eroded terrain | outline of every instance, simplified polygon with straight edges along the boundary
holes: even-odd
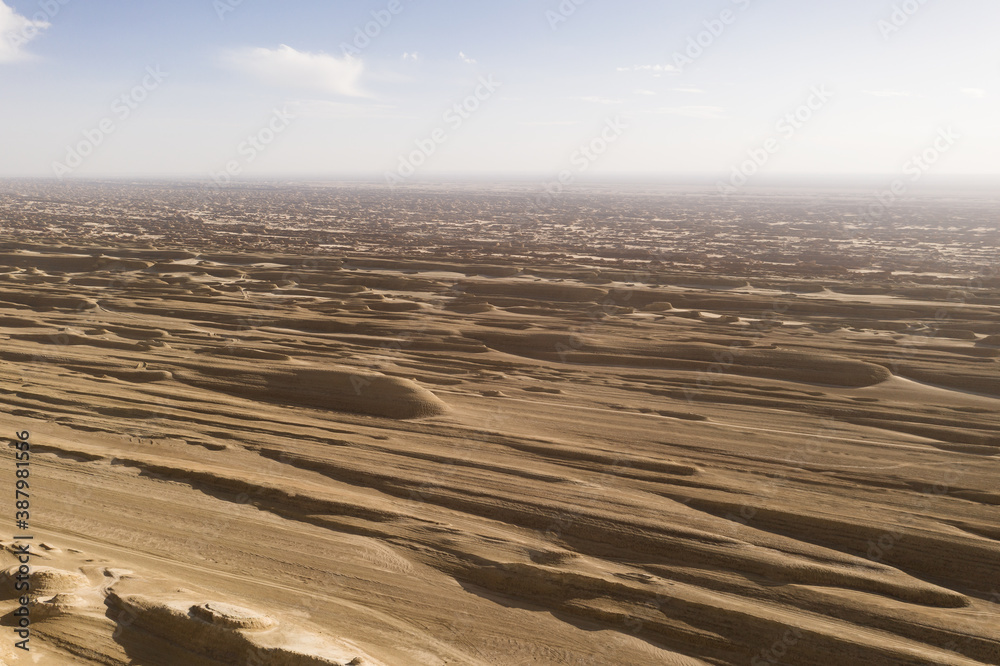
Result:
[[[31,652],[50,664],[847,664],[1000,664],[1000,488],[1000,287],[996,201],[942,197],[902,205],[876,224],[857,218],[865,196],[773,194],[732,200],[686,193],[576,193],[539,208],[529,192],[272,186],[209,192],[192,187],[5,183],[0,191],[0,405],[6,436],[30,430],[33,529],[37,544]],[[0,661],[28,664],[5,626]],[[12,592],[0,595],[4,625],[17,605]],[[15,478],[12,446],[0,473]],[[16,564],[9,537],[3,568]]]

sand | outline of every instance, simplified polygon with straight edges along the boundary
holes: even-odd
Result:
[[[913,286],[897,296],[845,294],[864,290],[858,280],[776,272],[757,286],[726,272],[699,284],[643,262],[627,268],[553,258],[408,257],[384,248],[329,257],[227,246],[217,239],[144,248],[138,242],[66,238],[48,248],[25,240],[6,242],[0,263],[15,268],[0,284],[0,409],[7,436],[30,430],[32,525],[35,546],[31,657],[13,649],[15,549],[12,505],[0,536],[0,664],[356,665],[389,666],[604,664],[980,665],[1000,663],[1000,435],[997,337],[1000,333],[1000,286],[980,281],[965,304],[947,300],[950,289]],[[638,267],[653,271],[645,283],[621,279]],[[15,478],[12,446],[0,473]]]

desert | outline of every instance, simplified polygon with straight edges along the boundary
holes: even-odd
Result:
[[[578,186],[539,209],[527,184],[382,187],[355,183],[250,183],[218,189],[188,182],[49,182],[11,179],[0,184],[0,416],[5,430],[4,485],[16,477],[16,451],[30,451],[30,532],[14,529],[12,496],[0,561],[0,663],[233,665],[742,664],[988,665],[1000,663],[1000,489],[1000,341],[1000,282],[996,196],[938,192],[892,210],[906,225],[864,218],[866,192],[760,189],[725,198],[697,188]],[[14,589],[25,542],[32,549],[30,594]],[[30,656],[14,647],[21,607],[30,608]]]

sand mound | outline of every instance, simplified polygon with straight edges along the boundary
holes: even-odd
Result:
[[[201,266],[168,262],[163,262],[151,266],[150,270],[159,273],[178,273],[205,274],[205,269]]]
[[[12,316],[4,316],[0,318],[0,328],[21,328],[42,327],[46,325],[42,322],[37,320],[27,318]]]
[[[378,664],[366,658],[362,659],[350,648],[335,645],[319,636],[303,632],[292,627],[279,629],[276,621],[250,610],[218,602],[192,604],[188,599],[157,599],[143,595],[124,596],[112,591],[106,600],[111,618],[135,618],[129,625],[119,625],[124,637],[150,644],[163,642],[175,649],[181,645],[187,652],[228,664],[266,663],[270,666],[344,666],[363,663]]]
[[[527,299],[537,301],[595,302],[608,296],[608,290],[596,287],[547,283],[549,282],[527,283],[463,283],[457,286],[468,294],[479,296],[502,296]]]
[[[28,594],[33,597],[43,597],[56,595],[62,593],[72,593],[89,584],[86,577],[81,574],[50,567],[39,566],[31,568],[31,588]],[[18,566],[13,566],[0,573],[0,599],[14,599],[25,593],[15,589]]]
[[[829,354],[782,350],[734,348],[724,352],[718,347],[704,343],[655,345],[629,340],[611,340],[561,333],[545,333],[502,331],[483,331],[466,334],[496,350],[531,358],[578,364],[614,366],[634,366],[719,374],[731,374],[824,385],[851,387],[871,386],[888,380],[893,375],[884,366]]]
[[[172,378],[172,373],[164,370],[132,369],[127,369],[104,366],[90,366],[70,364],[65,364],[66,369],[96,376],[112,377],[129,383],[148,383],[168,380]]]
[[[960,340],[976,340],[978,337],[974,331],[965,329],[937,329],[937,337]]]
[[[12,339],[43,344],[66,345],[81,345],[105,349],[127,350],[132,352],[136,347],[135,343],[110,340],[67,332],[44,334],[21,334],[11,335]]]
[[[39,597],[32,600],[30,604],[31,610],[31,615],[34,620],[40,620],[76,612],[88,606],[87,601],[80,596],[70,593],[60,593],[48,599]]]
[[[161,329],[127,326],[104,325],[102,328],[108,332],[113,333],[121,337],[138,340],[147,340],[165,337],[167,336],[167,332]]]
[[[490,277],[511,277],[518,274],[523,270],[519,267],[511,266],[483,265],[466,267],[462,270],[465,274],[470,276],[479,275]]]
[[[372,303],[368,305],[372,311],[395,313],[402,312],[416,312],[424,309],[428,306],[420,303],[405,301],[399,301],[397,302],[390,302]]]
[[[656,302],[646,305],[641,308],[642,311],[651,312],[659,312],[668,311],[674,308],[671,303],[667,302],[659,301],[661,302]]]
[[[98,303],[95,299],[69,296],[48,295],[35,293],[16,293],[4,292],[2,301],[26,305],[40,310],[51,309],[59,309],[81,311],[96,308]]]
[[[154,262],[138,259],[121,258],[109,256],[101,255],[94,260],[94,267],[99,270],[124,271],[133,271],[144,270],[152,266]]]
[[[494,306],[487,302],[481,303],[473,303],[449,305],[446,309],[462,314],[476,314],[495,311],[496,309]]]
[[[322,409],[401,419],[421,418],[443,414],[447,409],[446,404],[428,390],[409,380],[348,368],[337,369],[264,367],[257,371],[248,372],[245,366],[211,366],[205,365],[186,371],[175,371],[174,377],[188,384],[233,395],[271,402],[300,405]]]
[[[210,602],[190,607],[190,612],[192,616],[214,625],[230,629],[263,630],[270,629],[277,625],[276,621],[267,616],[248,609],[220,602]]]
[[[0,264],[26,269],[30,268],[50,273],[77,272],[91,271],[95,265],[95,260],[91,255],[65,254],[52,253],[48,254],[4,253],[0,255]]]
[[[197,353],[219,356],[229,356],[238,358],[277,361],[287,361],[292,360],[290,356],[285,354],[250,348],[235,346],[229,346],[219,349],[211,349],[199,350]]]

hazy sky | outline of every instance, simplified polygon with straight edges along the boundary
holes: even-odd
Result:
[[[225,179],[227,166],[236,176],[371,176],[426,177],[444,174],[495,174],[574,178],[705,174],[728,180],[755,174],[1000,174],[1000,40],[1000,4],[995,0],[671,0],[355,0],[0,0],[0,176],[182,175]],[[923,153],[931,163],[911,161]]]

